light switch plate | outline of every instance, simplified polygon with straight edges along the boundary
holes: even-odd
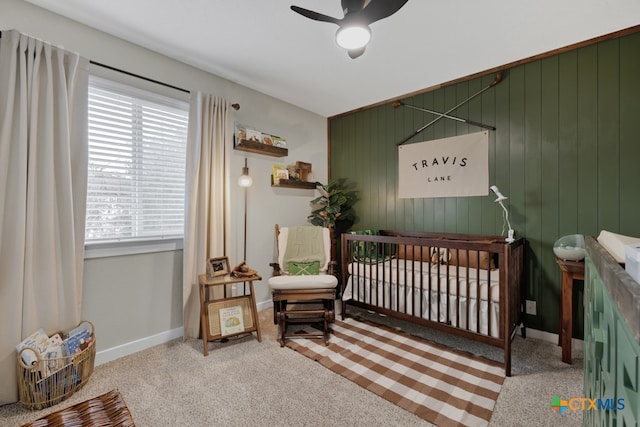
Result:
[[[537,309],[535,300],[526,300],[525,309],[526,314],[531,315],[536,315]]]

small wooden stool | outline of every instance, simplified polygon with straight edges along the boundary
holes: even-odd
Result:
[[[291,289],[279,290],[275,289],[272,294],[275,307],[274,319],[278,325],[278,335],[281,346],[284,346],[286,338],[306,337],[317,338],[323,338],[326,346],[328,343],[330,330],[328,325],[335,321],[335,307],[336,289]],[[323,322],[323,330],[316,333],[308,333],[304,334],[296,333],[287,334],[287,324],[296,323],[312,323],[315,322]],[[310,305],[321,305],[321,308],[316,308],[306,309]]]

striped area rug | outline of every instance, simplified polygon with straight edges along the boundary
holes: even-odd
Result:
[[[335,320],[329,346],[325,346],[322,340],[312,339],[287,339],[286,345],[337,373],[425,420],[438,426],[487,426],[504,379],[504,369],[498,364],[467,354],[462,353],[386,327],[356,320],[347,317],[344,321]]]

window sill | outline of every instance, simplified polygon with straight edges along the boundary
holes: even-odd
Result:
[[[89,243],[85,244],[84,259],[89,259],[139,254],[183,250],[183,238],[177,238],[175,239],[168,239],[141,241],[117,241],[111,242]]]

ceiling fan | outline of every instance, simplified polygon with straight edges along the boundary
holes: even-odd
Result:
[[[339,26],[336,36],[336,40],[339,45],[347,50],[350,58],[357,58],[363,54],[367,45],[371,38],[371,32],[368,26],[374,22],[388,17],[397,12],[409,0],[341,0],[341,4],[344,14],[344,18],[336,18],[303,8],[296,6],[290,6],[293,11],[308,18],[319,21],[333,23]]]

